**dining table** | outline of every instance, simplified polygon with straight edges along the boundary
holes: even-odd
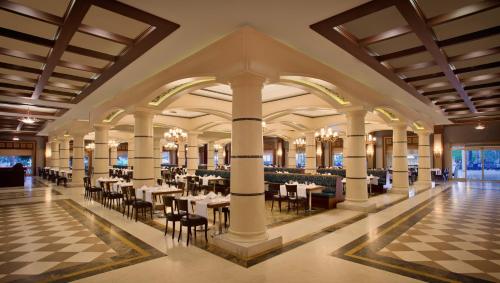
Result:
[[[163,185],[161,186],[144,186],[140,188],[136,189],[136,197],[148,202],[152,203],[154,210],[158,207],[163,207],[163,205],[157,202],[158,197],[165,195],[180,194],[184,191],[173,186]]]
[[[187,199],[195,208],[193,212],[198,215],[208,218],[208,209],[217,209],[219,213],[218,214],[218,224],[216,229],[216,233],[213,235],[223,234],[222,219],[222,208],[230,205],[230,195],[224,196],[211,192],[207,195],[189,196],[183,196],[178,199]]]
[[[308,212],[312,211],[312,193],[315,192],[321,192],[325,187],[320,185],[312,184],[306,184],[300,183],[294,182],[296,183],[291,183],[291,185],[297,185],[297,193],[299,197],[304,197],[308,198]],[[281,195],[287,195],[286,188],[286,184],[282,184],[284,185],[280,185],[280,191]]]

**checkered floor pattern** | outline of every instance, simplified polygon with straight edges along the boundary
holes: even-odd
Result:
[[[61,194],[56,191],[51,189],[35,189],[37,190],[25,191],[27,190],[20,191],[0,192],[0,200],[7,200],[25,198],[40,197],[44,197],[52,195],[56,195]]]
[[[48,203],[37,203],[18,205],[0,206],[0,282],[7,282],[45,273],[86,263],[106,260],[118,254],[55,202]]]
[[[492,281],[500,282],[500,222],[498,218],[500,210],[500,191],[493,190],[468,189],[466,193],[454,194],[449,198],[437,202],[433,211],[426,216],[408,230],[378,252],[379,255],[388,256],[405,261]]]

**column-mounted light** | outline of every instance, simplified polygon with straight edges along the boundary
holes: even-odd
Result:
[[[442,154],[443,150],[441,145],[439,144],[435,144],[433,150],[434,154],[436,157],[440,157]]]
[[[281,157],[283,153],[282,149],[280,148],[278,148],[276,154]]]

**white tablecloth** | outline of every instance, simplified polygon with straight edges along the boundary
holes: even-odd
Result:
[[[104,177],[106,178],[102,177],[101,177],[96,180],[96,184],[94,185],[99,186],[100,186],[100,182],[119,181],[123,181],[124,180],[120,178]]]
[[[152,199],[152,193],[155,192],[159,192],[157,193],[164,192],[169,192],[178,190],[177,188],[164,185],[162,186],[146,187],[142,187],[138,189],[136,189],[136,197],[142,199],[145,194],[145,198],[144,200],[148,202],[153,202]]]
[[[307,185],[305,184],[294,183],[291,185],[297,185],[297,193],[299,197],[307,197],[307,191],[306,189],[310,187],[315,187],[318,185],[312,184]],[[280,185],[280,192],[282,196],[286,196],[287,195],[286,186],[287,185]]]
[[[219,176],[218,177],[211,175],[213,176],[204,176],[199,178],[202,179],[202,185],[204,186],[208,186],[209,179],[210,180],[219,180],[223,178]]]
[[[121,189],[123,186],[133,186],[133,182],[128,182],[120,181],[116,183],[113,183],[112,186],[112,190],[113,192],[117,192],[121,193],[122,192]]]
[[[208,210],[207,206],[210,204],[216,204],[221,203],[230,202],[230,195],[224,196],[219,196],[212,192],[206,195],[190,196],[184,196],[179,198],[182,199],[186,199],[190,202],[195,201],[194,211],[193,212],[194,214],[202,216],[206,218],[208,217]]]

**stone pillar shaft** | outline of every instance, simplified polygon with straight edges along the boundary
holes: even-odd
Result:
[[[185,143],[183,142],[179,142],[178,147],[178,167],[185,167],[186,165],[186,158]]]
[[[294,142],[289,142],[288,159],[288,168],[296,168],[296,145],[292,143]]]
[[[315,133],[312,131],[306,133],[306,147],[305,152],[306,158],[305,169],[305,173],[310,173],[312,174],[316,172],[316,148]]]
[[[59,168],[59,161],[60,157],[59,156],[59,141],[55,140],[54,139],[51,143],[51,152],[52,168]]]
[[[144,185],[148,186],[152,186],[156,183],[154,179],[155,173],[154,169],[153,148],[153,114],[146,111],[138,111],[134,113],[135,124],[134,129],[134,142],[135,148],[133,181],[134,179],[134,187],[139,188]]]
[[[346,200],[354,202],[363,202],[368,200],[368,196],[366,180],[367,173],[366,162],[365,135],[365,120],[366,110],[355,110],[346,113],[347,125],[346,142],[347,146],[344,153],[344,161],[346,169]]]
[[[408,193],[409,188],[408,171],[407,148],[407,124],[397,124],[393,126],[393,142],[392,163],[393,175],[392,192],[399,193]]]
[[[208,170],[212,170],[215,169],[214,154],[214,142],[209,142],[207,148],[208,152],[207,153],[207,168]]]
[[[110,166],[113,166],[117,164],[117,147],[113,146],[111,147],[110,148],[110,163],[109,161]]]
[[[52,167],[52,153],[51,142],[49,141],[50,142],[46,142],[45,155],[45,166],[48,167]]]
[[[265,215],[263,155],[262,103],[262,92],[264,78],[246,72],[232,79],[231,86],[233,93],[232,109],[233,117],[232,123],[231,176],[231,224],[228,237],[239,242],[253,242],[267,239]]]
[[[189,133],[188,134],[188,141],[187,162],[187,173],[190,174],[194,175],[196,170],[198,169],[199,161],[198,137],[198,133],[195,133],[191,132]]]
[[[431,186],[431,161],[432,155],[431,157],[430,142],[430,132],[422,131],[417,131],[419,141],[418,148],[418,184],[424,186]]]
[[[65,137],[61,139],[60,138],[59,158],[59,166],[60,170],[68,170],[69,168],[69,141],[70,141],[69,137]]]
[[[134,166],[135,148],[135,144],[134,139],[133,137],[130,141],[129,139],[127,146],[128,146],[127,151],[128,167],[130,170]]]
[[[104,125],[94,125],[95,135],[95,143],[94,158],[93,168],[94,166],[93,177],[94,183],[96,183],[96,180],[101,177],[108,177],[109,173],[109,159],[108,136],[108,127]]]
[[[82,135],[73,135],[73,150],[72,183],[75,184],[83,184],[83,179],[85,175],[84,160],[84,136]]]
[[[154,165],[155,179],[161,179],[161,173],[162,153],[162,147],[160,141],[162,139],[158,138],[154,138],[153,142],[154,144],[153,153],[154,151]]]

